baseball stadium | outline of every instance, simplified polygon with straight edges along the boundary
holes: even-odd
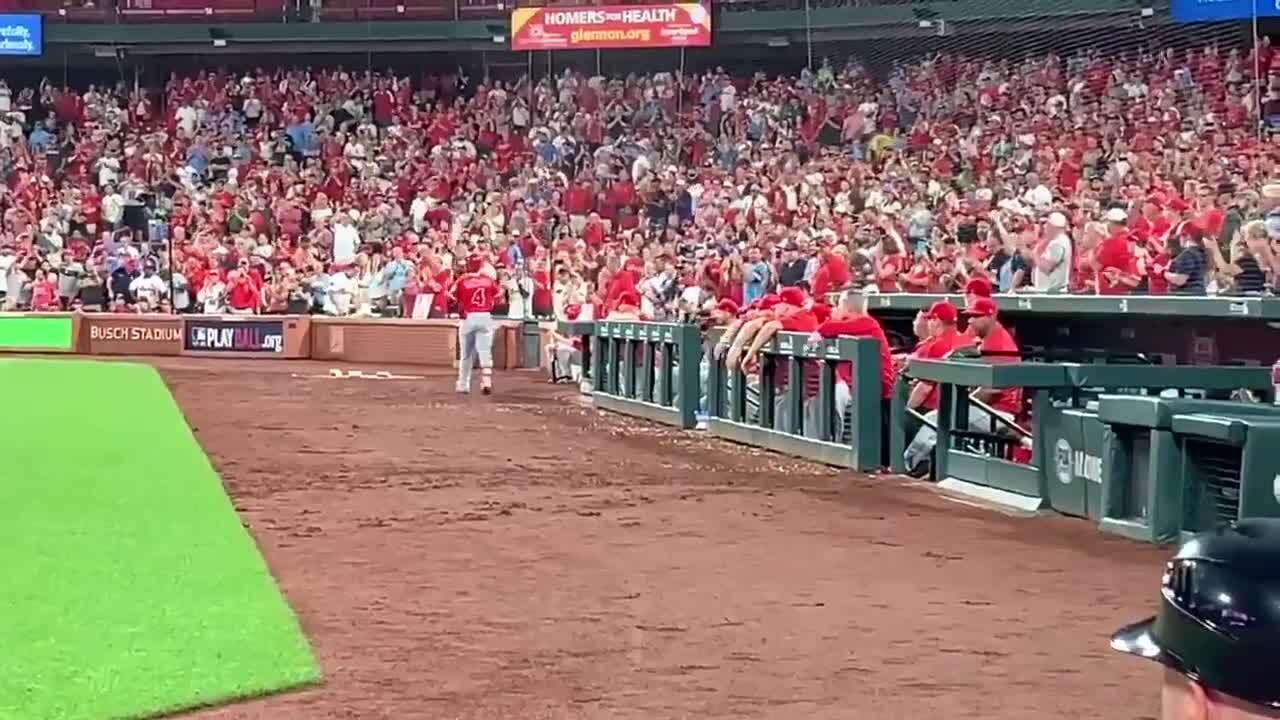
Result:
[[[10,511],[0,533],[0,720],[944,719],[1251,720],[1280,717],[1280,398],[1280,61],[1272,50],[1280,11],[1268,0],[736,0],[684,3],[564,0],[0,0],[0,507]]]

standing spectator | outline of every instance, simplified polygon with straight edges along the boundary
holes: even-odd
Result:
[[[226,303],[231,314],[248,315],[256,314],[261,306],[261,295],[257,282],[248,270],[246,261],[242,261],[241,266],[228,274],[226,290]]]
[[[106,183],[104,189],[101,202],[101,216],[107,228],[113,230],[118,228],[123,218],[124,210],[124,199],[117,191],[116,186],[112,183]]]
[[[223,314],[226,310],[226,300],[227,288],[219,272],[211,272],[205,276],[203,285],[197,294],[197,300],[204,314]]]
[[[56,311],[61,309],[58,301],[57,286],[50,274],[42,267],[35,270],[34,278],[31,284],[30,291],[31,298],[30,303],[32,310],[38,312]]]
[[[747,262],[743,269],[743,291],[742,298],[744,303],[750,303],[765,295],[769,286],[770,278],[770,269],[768,264],[763,261],[760,249],[753,245],[748,251]]]
[[[1129,294],[1139,283],[1139,277],[1130,238],[1130,232],[1127,226],[1128,217],[1126,212],[1119,208],[1112,208],[1106,212],[1105,219],[1108,225],[1108,234],[1098,247],[1094,262],[1094,266],[1098,274],[1098,293],[1105,295]]]
[[[1203,229],[1191,222],[1186,222],[1175,232],[1180,242],[1180,251],[1174,259],[1165,275],[1172,293],[1182,295],[1205,295],[1209,264],[1205,249],[1206,237]]]
[[[1070,284],[1069,272],[1072,266],[1072,246],[1065,215],[1059,212],[1054,212],[1049,215],[1044,227],[1044,237],[1034,248],[1024,254],[1028,264],[1032,266],[1032,286],[1036,292],[1047,293],[1067,292]]]
[[[798,287],[806,278],[806,273],[809,259],[801,257],[797,247],[793,244],[787,244],[783,250],[782,264],[779,270],[779,287]]]
[[[131,281],[129,288],[129,293],[136,303],[146,303],[147,307],[153,309],[159,307],[161,301],[168,293],[168,286],[157,274],[154,266],[149,260],[144,266],[143,273]]]

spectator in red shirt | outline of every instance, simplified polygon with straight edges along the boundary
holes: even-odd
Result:
[[[829,251],[821,251],[820,256],[821,264],[815,273],[811,281],[811,288],[814,298],[821,301],[828,293],[845,288],[851,282],[851,274],[848,267],[848,254],[846,249],[841,245]]]
[[[234,270],[228,275],[227,298],[230,313],[240,315],[252,315],[258,312],[261,302],[261,296],[259,288],[247,269]]]
[[[1105,218],[1108,224],[1109,234],[1100,244],[1095,257],[1094,266],[1098,274],[1098,294],[1109,295],[1128,294],[1139,285],[1140,279],[1134,254],[1130,244],[1130,231],[1127,226],[1128,218],[1124,210],[1119,208],[1113,208],[1107,211]]]

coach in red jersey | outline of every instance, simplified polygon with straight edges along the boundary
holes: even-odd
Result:
[[[966,308],[972,307],[976,301],[984,298],[988,299],[992,298],[993,287],[991,282],[986,277],[973,277],[966,283],[964,296]],[[971,326],[966,328],[963,334],[972,344],[976,344],[977,339]]]
[[[840,305],[825,322],[821,323],[810,340],[816,340],[840,337],[862,337],[875,339],[879,344],[880,367],[880,384],[878,389],[881,400],[881,419],[883,426],[887,428],[896,373],[890,346],[883,329],[878,320],[868,314],[866,295],[856,291],[845,291],[841,297]],[[844,415],[852,399],[853,381],[852,362],[838,362],[835,369],[836,382],[835,391],[835,437],[838,441],[843,436]],[[887,447],[888,432],[883,432],[882,454],[887,461]]]
[[[1006,329],[997,321],[998,307],[991,298],[979,298],[966,311],[980,344],[979,349],[984,360],[990,362],[1017,362],[1021,360],[1016,343]],[[1019,389],[976,388],[971,396],[980,403],[971,407],[968,416],[969,430],[991,433],[1000,425],[1013,422],[1020,408],[1021,394]],[[922,474],[936,446],[936,428],[937,407],[925,416],[928,423],[919,429],[904,456],[909,473]],[[1003,419],[1002,423],[993,418],[993,413]]]
[[[979,349],[984,360],[995,363],[1006,362],[1017,362],[1021,360],[1020,350],[1012,335],[997,319],[998,307],[994,301],[988,298],[974,303],[964,311],[970,319],[970,327],[979,341]],[[974,394],[975,399],[988,405],[1007,420],[1013,420],[1021,410],[1021,390],[1017,388],[998,389],[990,388],[978,388]]]
[[[922,474],[927,471],[927,463],[936,439],[929,424],[936,426],[939,391],[936,383],[916,380],[911,389],[907,404],[908,409],[919,412],[924,411],[925,424],[917,431],[916,436],[904,455],[908,472],[914,474]],[[919,347],[915,357],[922,359],[944,359],[950,356],[955,350],[972,346],[973,340],[957,331],[958,310],[948,302],[940,301],[933,304],[924,314],[929,326],[930,340]]]
[[[478,359],[481,370],[481,390],[486,396],[492,392],[492,349],[494,334],[492,311],[498,301],[501,290],[496,280],[496,270],[486,257],[472,256],[467,263],[467,273],[461,276],[454,285],[451,294],[456,300],[463,318],[459,328],[460,359],[457,392],[464,394],[470,393],[472,370]]]

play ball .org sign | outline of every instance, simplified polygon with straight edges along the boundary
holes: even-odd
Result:
[[[279,354],[284,350],[284,325],[282,321],[244,321],[190,320],[186,324],[185,349],[189,351],[210,352]]]
[[[1069,442],[1065,438],[1058,440],[1055,447],[1054,456],[1054,465],[1057,478],[1063,484],[1069,484],[1076,478],[1081,478],[1087,481],[1100,484],[1102,479],[1102,462],[1100,457],[1073,449]]]

